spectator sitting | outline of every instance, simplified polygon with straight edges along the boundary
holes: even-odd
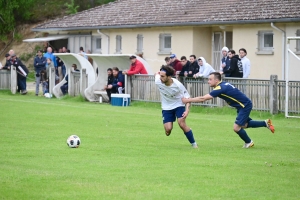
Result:
[[[204,57],[199,57],[198,59],[198,63],[200,68],[198,73],[193,76],[195,78],[201,77],[202,78],[208,78],[210,73],[215,72],[215,71],[210,64],[207,63]]]
[[[109,90],[108,86],[113,84],[114,77],[113,76],[113,72],[111,68],[108,68],[107,71],[108,78],[107,79],[107,85],[104,86],[104,91],[105,89],[109,98],[109,104],[111,101],[111,87]]]
[[[65,84],[60,87],[60,88],[64,96],[65,95],[68,93],[68,73],[65,78],[66,82],[67,83],[63,83]],[[78,68],[77,70],[77,65],[76,64],[72,64],[72,68],[74,68],[70,70],[73,72],[79,72]]]
[[[129,70],[125,70],[124,69],[123,74],[126,74],[130,76],[130,75],[139,74],[148,74],[147,71],[144,66],[143,63],[142,63],[135,58],[137,57],[133,55],[131,56],[130,57],[131,65]]]
[[[121,94],[125,92],[124,89],[125,83],[124,78],[124,74],[123,76],[122,71],[118,71],[120,70],[116,67],[112,67],[113,73],[114,80],[113,78],[113,83],[107,86],[108,89],[111,89],[111,93],[117,93]]]

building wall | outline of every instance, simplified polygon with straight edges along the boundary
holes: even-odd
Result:
[[[290,54],[289,55],[289,70],[288,68],[289,74],[289,80],[300,80],[300,60],[297,59],[297,58]],[[290,24],[286,26],[286,36],[289,37],[296,37],[296,31],[300,29],[300,24]],[[289,49],[295,53],[299,58],[300,59],[300,52],[296,52],[296,44],[297,40],[291,40],[290,42]]]
[[[196,27],[194,28],[193,29],[193,50],[192,54],[195,54],[197,58],[202,57],[204,57],[207,62],[211,64],[212,60],[212,31],[210,27]]]

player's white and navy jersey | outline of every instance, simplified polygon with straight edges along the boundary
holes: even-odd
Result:
[[[243,108],[247,106],[252,104],[251,100],[243,93],[231,84],[230,83],[221,81],[211,92],[210,95],[213,97],[218,97],[224,99],[230,106],[240,109],[238,108]]]
[[[181,106],[185,106],[181,99],[184,97],[187,98],[191,97],[190,96],[188,92],[184,86],[176,79],[172,78],[173,82],[173,84],[169,86],[167,86],[163,83],[162,83],[160,79],[160,75],[157,74],[155,77],[155,84],[157,85],[160,92],[162,104],[162,109],[165,110],[171,110]]]

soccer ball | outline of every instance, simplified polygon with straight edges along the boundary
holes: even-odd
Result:
[[[67,145],[71,148],[78,148],[81,142],[79,137],[76,135],[72,135],[68,137],[67,141]]]

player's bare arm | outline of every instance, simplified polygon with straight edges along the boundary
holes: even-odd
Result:
[[[206,96],[202,96],[191,98],[182,98],[182,102],[186,104],[186,103],[199,102],[203,102],[214,98],[209,94],[204,95]]]
[[[186,118],[188,116],[190,107],[192,105],[190,103],[186,103],[185,110],[185,111],[182,116],[184,118]]]

